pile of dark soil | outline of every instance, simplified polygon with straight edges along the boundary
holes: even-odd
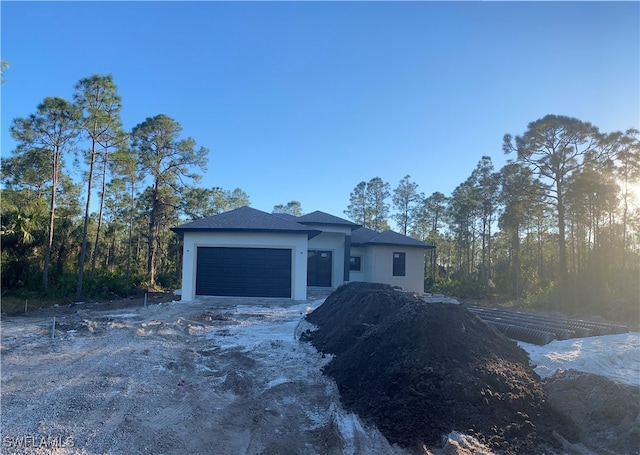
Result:
[[[448,304],[428,304],[411,295],[381,284],[351,283],[339,288],[319,307],[306,318],[319,329],[304,334],[303,339],[310,340],[320,351],[336,355],[323,371],[335,379],[345,406],[374,423],[390,442],[406,447],[439,447],[443,436],[454,430],[472,435],[493,450],[508,454],[541,453],[541,447],[550,448],[558,444],[552,433],[554,429],[571,441],[577,431],[547,405],[540,379],[529,366],[527,354],[512,341],[460,306]]]
[[[575,424],[579,429],[579,438],[582,444],[598,453],[615,455],[636,454],[640,452],[640,387],[619,383],[602,376],[571,370],[559,371],[544,382],[543,388],[551,406]]]

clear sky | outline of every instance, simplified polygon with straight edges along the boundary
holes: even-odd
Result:
[[[379,176],[394,188],[406,173],[427,196],[437,190],[447,194],[468,177],[483,155],[491,156],[497,171],[506,161],[501,148],[504,133],[523,134],[528,123],[549,114],[567,115],[590,122],[607,132],[640,126],[640,2],[526,2],[108,2],[1,2],[1,57],[10,63],[2,90],[2,157],[9,156],[15,145],[8,132],[12,118],[30,115],[46,95],[71,98],[75,82],[94,73],[112,73],[123,101],[122,121],[128,130],[149,117],[164,113],[181,123],[184,134],[210,150],[208,169],[199,185],[205,187],[240,188],[249,194],[252,207],[271,212],[274,205],[300,200],[304,212],[320,210],[342,217],[356,183]]]

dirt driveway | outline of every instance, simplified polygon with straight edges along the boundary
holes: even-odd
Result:
[[[2,322],[1,369],[2,405],[0,453],[9,454],[282,454],[405,453],[397,447],[391,447],[377,430],[366,427],[356,416],[341,409],[336,384],[319,370],[327,361],[311,345],[297,341],[294,333],[301,333],[302,316],[323,302],[321,298],[300,304],[270,299],[244,301],[216,298],[195,303],[154,303],[144,307],[91,306],[62,307],[28,316],[4,317]],[[52,340],[53,315],[56,321]]]

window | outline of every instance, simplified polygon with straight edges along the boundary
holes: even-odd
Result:
[[[406,252],[393,252],[393,276],[405,276],[405,272]]]
[[[361,257],[357,256],[351,256],[350,259],[350,271],[361,271]]]

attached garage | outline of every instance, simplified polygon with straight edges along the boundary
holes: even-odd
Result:
[[[190,301],[200,296],[259,297],[290,298],[296,300],[305,300],[307,296],[307,269],[308,239],[319,234],[318,230],[248,207],[244,207],[217,215],[197,220],[176,227],[172,230],[183,237],[182,285],[182,301]]]
[[[197,247],[196,259],[196,295],[263,297],[279,297],[290,298],[292,286],[292,248],[253,248],[231,247]]]

